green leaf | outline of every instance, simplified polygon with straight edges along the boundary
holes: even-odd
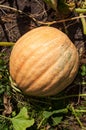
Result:
[[[1,121],[0,124],[0,130],[8,130],[9,128],[8,129],[8,124],[5,123],[7,122]]]
[[[47,4],[50,4],[48,5],[56,11],[57,11],[57,0],[44,0]]]
[[[55,110],[51,112],[47,111],[45,111],[43,112],[43,116],[44,118],[48,118],[54,114],[65,113],[69,112],[68,111],[68,109],[66,108],[63,109]]]
[[[16,116],[12,118],[11,119],[13,126],[14,130],[26,130],[27,127],[31,127],[34,123],[34,119],[29,119],[28,113],[26,108],[24,107],[23,107],[17,116]]]
[[[43,114],[44,119],[45,118],[49,118],[53,113],[53,112],[44,111]]]
[[[62,116],[58,117],[54,117],[52,118],[53,122],[53,126],[58,125],[60,122],[61,124],[61,122],[63,118]]]
[[[81,68],[81,74],[82,76],[86,76],[86,65],[82,65]]]
[[[67,5],[66,0],[58,0],[58,9],[61,14],[68,15],[70,11],[68,4]]]
[[[54,114],[64,113],[68,113],[68,108],[63,108],[65,109],[61,109],[52,111],[43,111],[43,117],[41,121],[38,126],[38,130],[39,129],[43,122],[53,115]],[[53,117],[52,116],[52,118],[53,118]],[[59,120],[60,122],[60,119]]]

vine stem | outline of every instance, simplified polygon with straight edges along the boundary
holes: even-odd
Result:
[[[86,110],[80,109],[81,110],[75,109],[75,112],[84,113],[86,113]]]
[[[15,44],[12,42],[0,42],[0,46],[13,46]]]
[[[77,8],[76,7],[75,12],[80,13],[86,13],[86,9]]]
[[[84,17],[82,17],[81,20],[83,27],[83,33],[86,34],[86,21]],[[81,12],[80,15],[80,16],[84,16]]]
[[[86,21],[84,15],[85,12],[86,14],[86,9],[77,8],[76,7],[75,12],[79,13],[79,15],[81,18],[81,20],[83,28],[83,32],[86,36]]]
[[[61,100],[74,97],[86,97],[86,94],[76,94],[67,96],[59,97],[56,98],[52,97],[48,97],[48,99],[57,100]]]
[[[11,77],[12,76],[9,76],[10,84],[11,82],[11,87],[12,87],[14,91],[21,93],[23,93],[15,86],[17,86],[16,83],[14,83]]]
[[[73,106],[71,104],[70,108],[71,106],[71,110],[73,113],[80,126],[83,130],[83,126],[79,118],[78,117],[76,112]]]
[[[0,118],[4,118],[4,119],[12,121],[10,120],[12,119],[3,115],[0,115]]]
[[[40,128],[42,124],[45,120],[45,118],[43,118],[39,124],[37,128],[38,130]]]

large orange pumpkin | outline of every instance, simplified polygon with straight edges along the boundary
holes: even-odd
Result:
[[[78,64],[79,60],[78,53],[75,46],[74,45],[70,40],[64,33],[57,29],[52,27],[43,26],[32,30],[23,35],[15,44],[11,53],[10,60],[10,73],[18,88],[22,90],[25,94],[36,96],[47,96],[54,95],[58,93],[64,89],[70,84],[71,84],[75,77],[77,73],[78,68]]]

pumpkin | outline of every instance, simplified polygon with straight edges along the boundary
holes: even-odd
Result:
[[[78,69],[79,62],[79,58],[77,50],[73,43],[71,41],[66,34],[65,34],[59,30],[53,27],[43,26],[33,29],[22,36],[15,44],[12,50],[10,57],[9,70],[10,68],[10,74],[12,78],[15,82],[16,83],[18,88],[24,93],[28,95],[35,96],[49,96],[54,95],[60,92],[66,88],[67,86],[71,84],[75,77],[77,73]]]

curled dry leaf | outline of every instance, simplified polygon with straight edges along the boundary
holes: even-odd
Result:
[[[10,101],[11,100],[11,96],[10,96],[5,93],[3,97],[4,108],[5,108],[3,112],[3,115],[8,115],[12,113],[12,105]]]

